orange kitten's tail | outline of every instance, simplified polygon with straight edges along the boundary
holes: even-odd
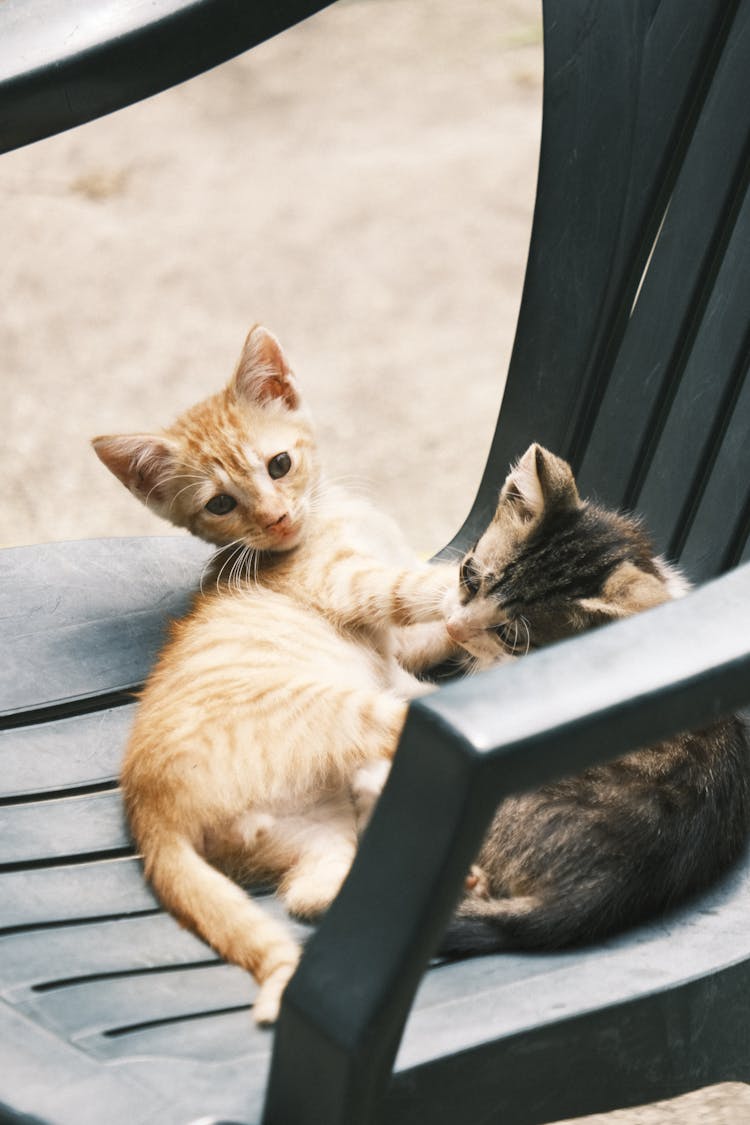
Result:
[[[277,1017],[282,994],[298,963],[301,950],[283,925],[271,918],[238,886],[206,861],[187,838],[172,832],[165,832],[156,838],[151,834],[145,856],[146,873],[163,905],[186,927],[207,941],[223,958],[246,969],[255,977],[260,987],[253,1009],[254,1019],[260,1024],[273,1023]]]

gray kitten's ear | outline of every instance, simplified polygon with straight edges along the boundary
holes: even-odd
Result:
[[[165,485],[173,474],[177,451],[175,446],[167,439],[159,436],[146,434],[102,436],[92,439],[92,445],[97,455],[109,470],[135,495],[146,504],[157,509],[166,498]]]
[[[500,495],[500,504],[508,504],[525,519],[535,519],[551,506],[577,506],[580,501],[572,471],[569,464],[534,442],[509,473]]]
[[[231,381],[231,386],[237,396],[261,405],[273,400],[280,400],[291,410],[298,409],[299,396],[294,376],[278,341],[275,336],[262,326],[256,324],[248,335]]]
[[[601,597],[579,598],[576,605],[592,619],[586,624],[602,624],[626,616],[626,612],[620,607]]]
[[[605,582],[600,596],[580,599],[578,603],[585,612],[599,616],[605,616],[610,619],[629,616],[664,603],[670,599],[671,595],[666,582],[662,576],[643,569],[631,562],[623,562],[613,570]]]

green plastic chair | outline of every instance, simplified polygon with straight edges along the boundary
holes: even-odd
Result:
[[[701,585],[689,597],[442,689],[412,706],[394,768],[348,881],[307,947],[273,1036],[251,1025],[254,983],[163,914],[144,881],[124,824],[115,777],[134,706],[129,692],[146,677],[169,617],[182,613],[206,556],[202,545],[174,538],[46,545],[0,552],[0,716],[0,1121],[132,1125],[205,1121],[273,1125],[475,1125],[487,1121],[528,1125],[670,1096],[721,1080],[750,1080],[750,859],[696,900],[651,924],[582,950],[545,955],[501,955],[427,967],[494,806],[505,795],[703,723],[750,702],[750,568],[750,381],[750,101],[750,0],[544,0],[544,116],[537,200],[523,299],[505,396],[484,479],[455,547],[470,543],[488,520],[509,461],[535,439],[572,461],[583,493],[642,511],[661,548]],[[78,1],[75,16],[55,0],[6,0],[0,7],[0,149],[6,150],[100,115],[216,64],[325,5],[224,0]]]

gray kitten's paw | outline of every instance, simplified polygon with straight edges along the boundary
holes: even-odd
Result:
[[[488,900],[491,896],[489,878],[482,868],[477,865],[472,865],[465,882],[465,891],[467,896]]]

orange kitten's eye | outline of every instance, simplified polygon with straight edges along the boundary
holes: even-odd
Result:
[[[234,498],[227,494],[219,494],[208,501],[205,505],[205,509],[212,514],[219,516],[227,514],[237,506],[237,502]]]
[[[287,452],[281,452],[273,457],[268,463],[267,468],[270,476],[274,479],[279,479],[287,474],[291,467],[291,458]]]

